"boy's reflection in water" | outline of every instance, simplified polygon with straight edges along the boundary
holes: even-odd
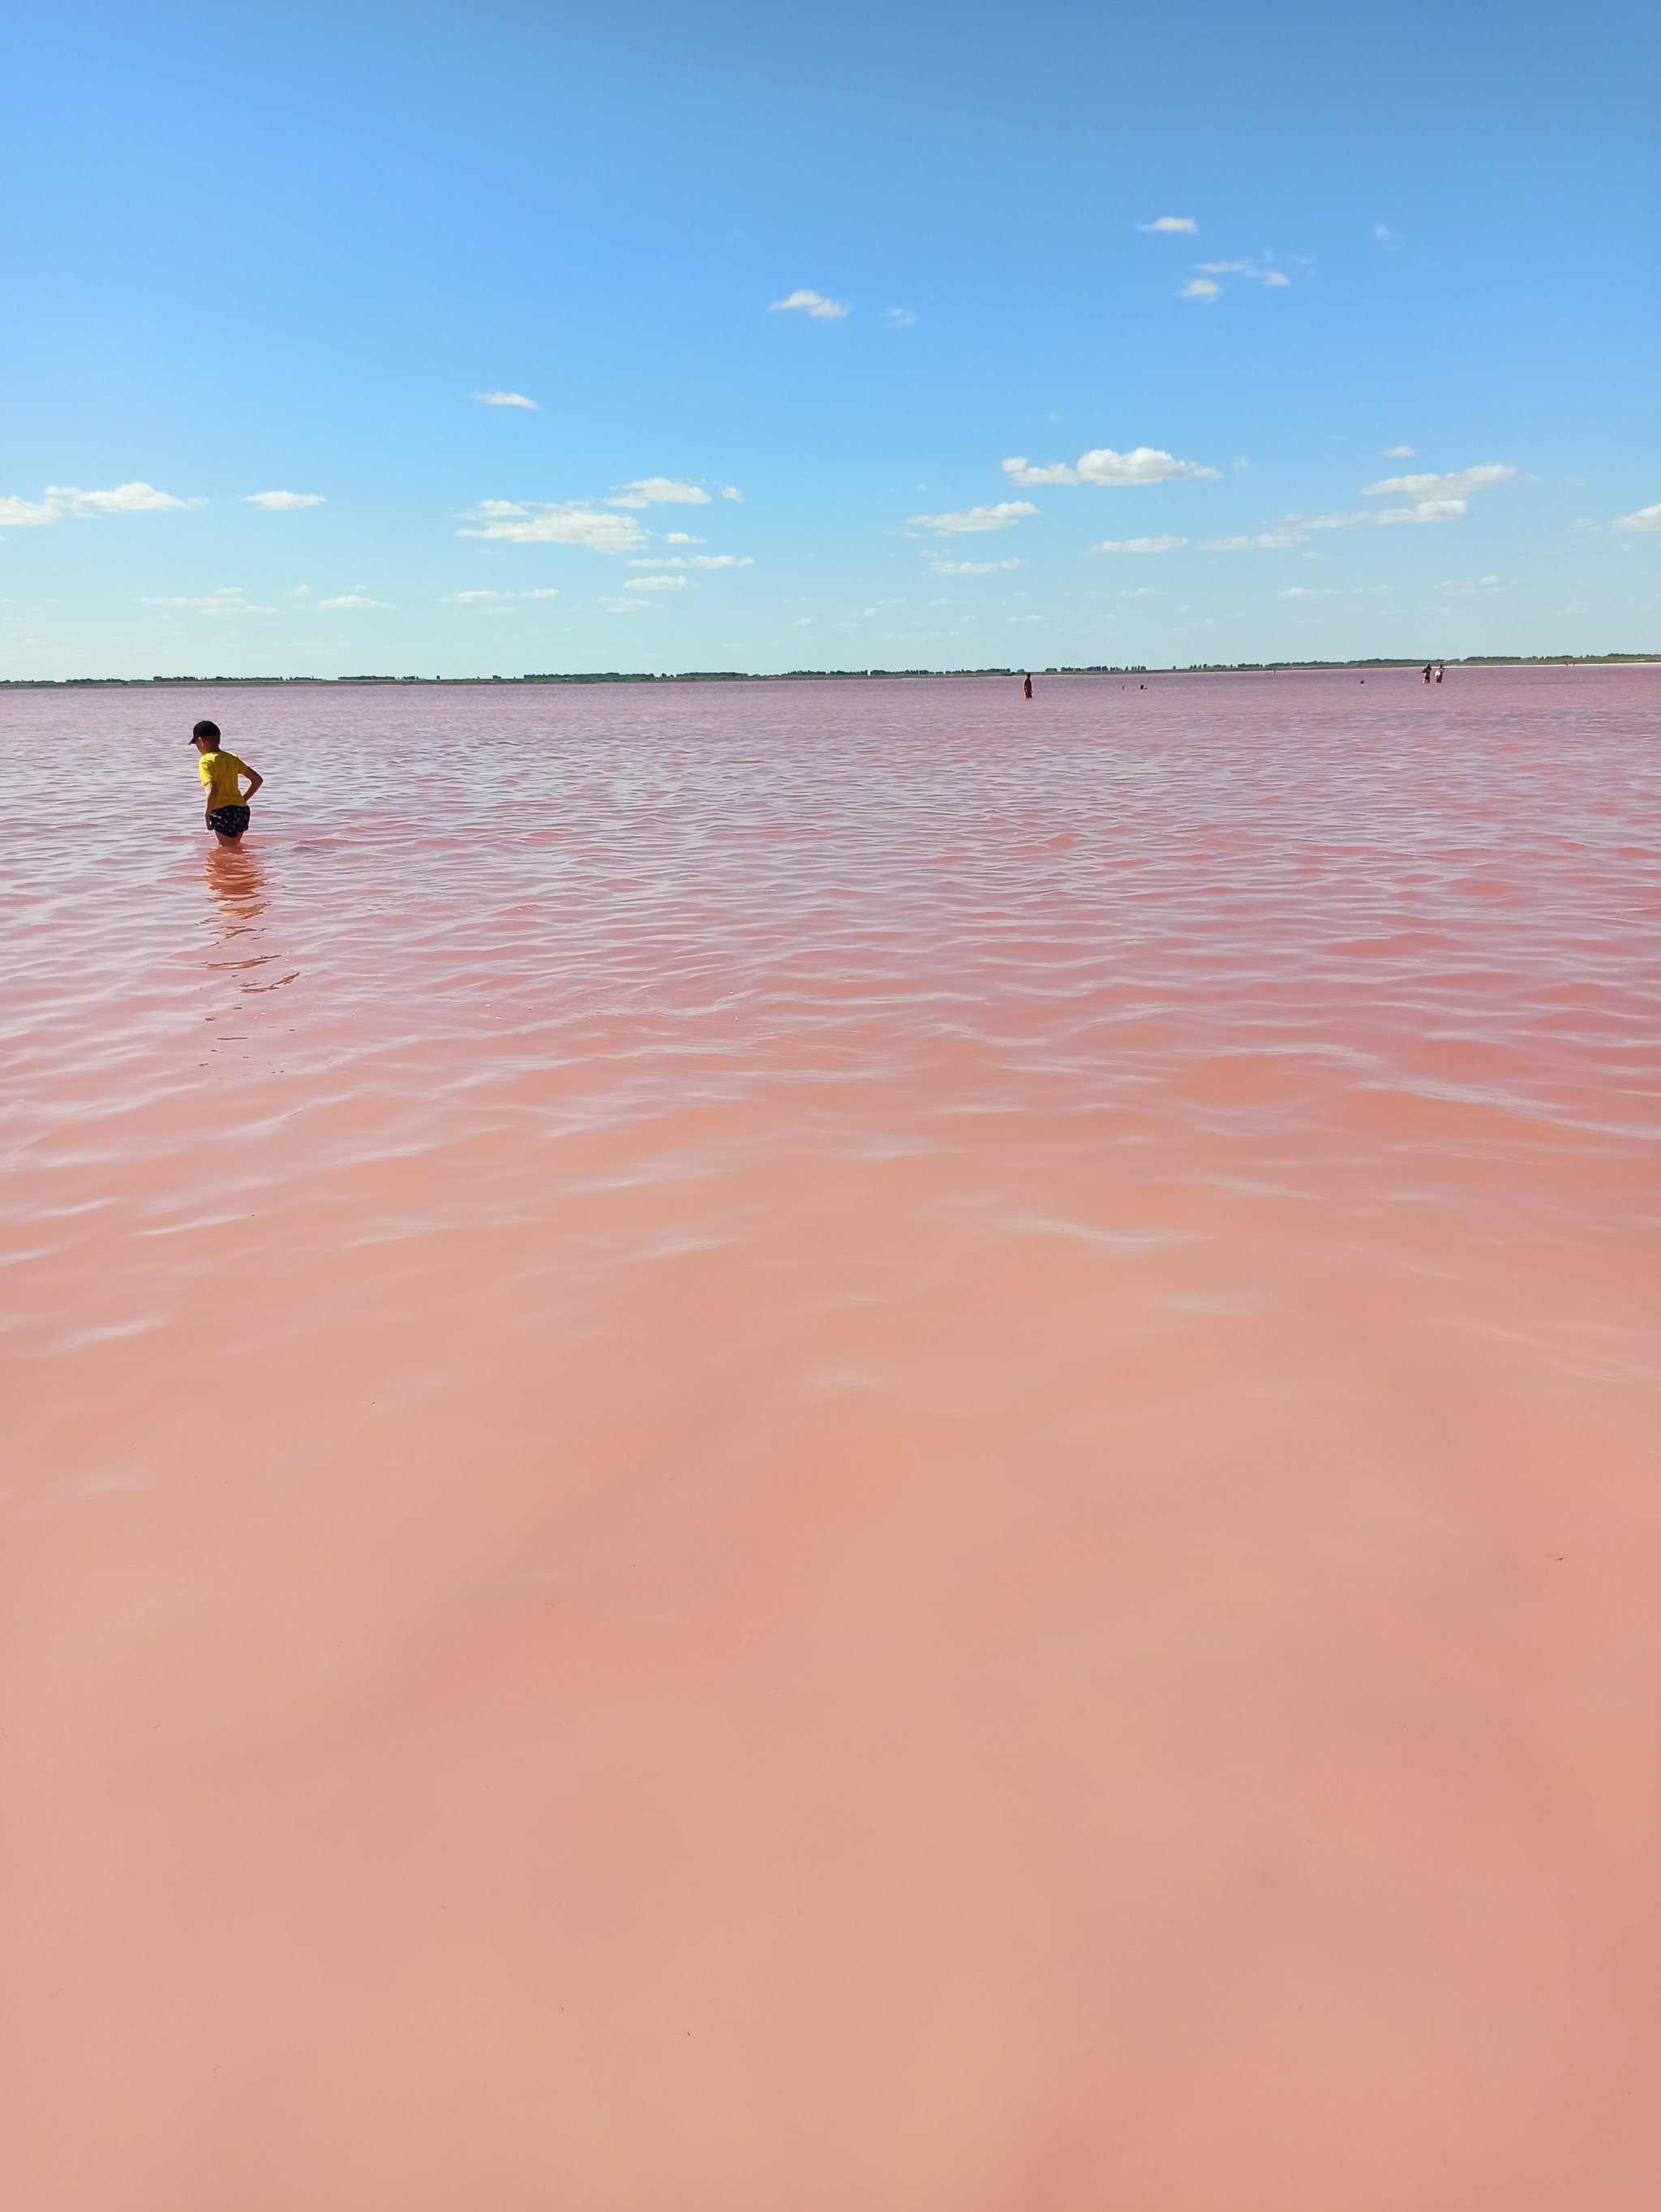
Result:
[[[268,901],[267,879],[258,854],[245,845],[218,843],[204,855],[204,873],[213,902],[209,918],[218,929],[219,944],[207,963],[211,969],[234,974],[241,992],[268,990],[293,977],[264,978],[258,972],[277,959],[275,951],[261,948],[265,935],[259,923]]]

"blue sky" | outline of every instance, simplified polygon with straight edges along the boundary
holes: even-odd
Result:
[[[28,677],[1058,665],[1661,648],[1661,442],[1658,398],[1658,36],[1654,8],[1193,6],[557,7],[490,4],[93,8],[70,3],[12,16],[0,166],[0,675]]]

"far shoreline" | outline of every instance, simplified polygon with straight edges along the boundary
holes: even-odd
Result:
[[[987,667],[970,669],[803,669],[764,673],[738,671],[609,672],[447,677],[360,675],[330,678],[313,676],[224,676],[82,677],[64,678],[0,678],[0,690],[55,689],[279,688],[295,685],[336,687],[453,687],[836,682],[897,680],[1013,680],[1030,672],[1034,678],[1269,675],[1379,671],[1420,671],[1426,665],[1421,658],[1381,658],[1355,660],[1147,665],[1074,665],[1043,668]],[[1661,653],[1573,655],[1433,657],[1436,665],[1450,669],[1597,668],[1661,665]]]

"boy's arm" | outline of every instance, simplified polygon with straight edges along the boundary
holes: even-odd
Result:
[[[245,801],[251,799],[262,786],[264,779],[259,773],[245,763],[243,772],[248,780],[248,787],[244,797]]]

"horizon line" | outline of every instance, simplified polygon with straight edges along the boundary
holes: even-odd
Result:
[[[1426,663],[1417,656],[1377,656],[1342,660],[1291,659],[1228,663],[1059,665],[1045,667],[796,669],[766,672],[733,670],[645,672],[603,671],[453,676],[362,674],[332,678],[309,675],[24,678],[0,678],[0,689],[131,688],[206,685],[273,687],[289,684],[338,685],[737,682],[1011,678],[1028,674],[1044,677],[1304,672],[1357,669],[1421,669]],[[1661,665],[1661,652],[1428,656],[1431,661],[1445,667],[1638,665]]]

